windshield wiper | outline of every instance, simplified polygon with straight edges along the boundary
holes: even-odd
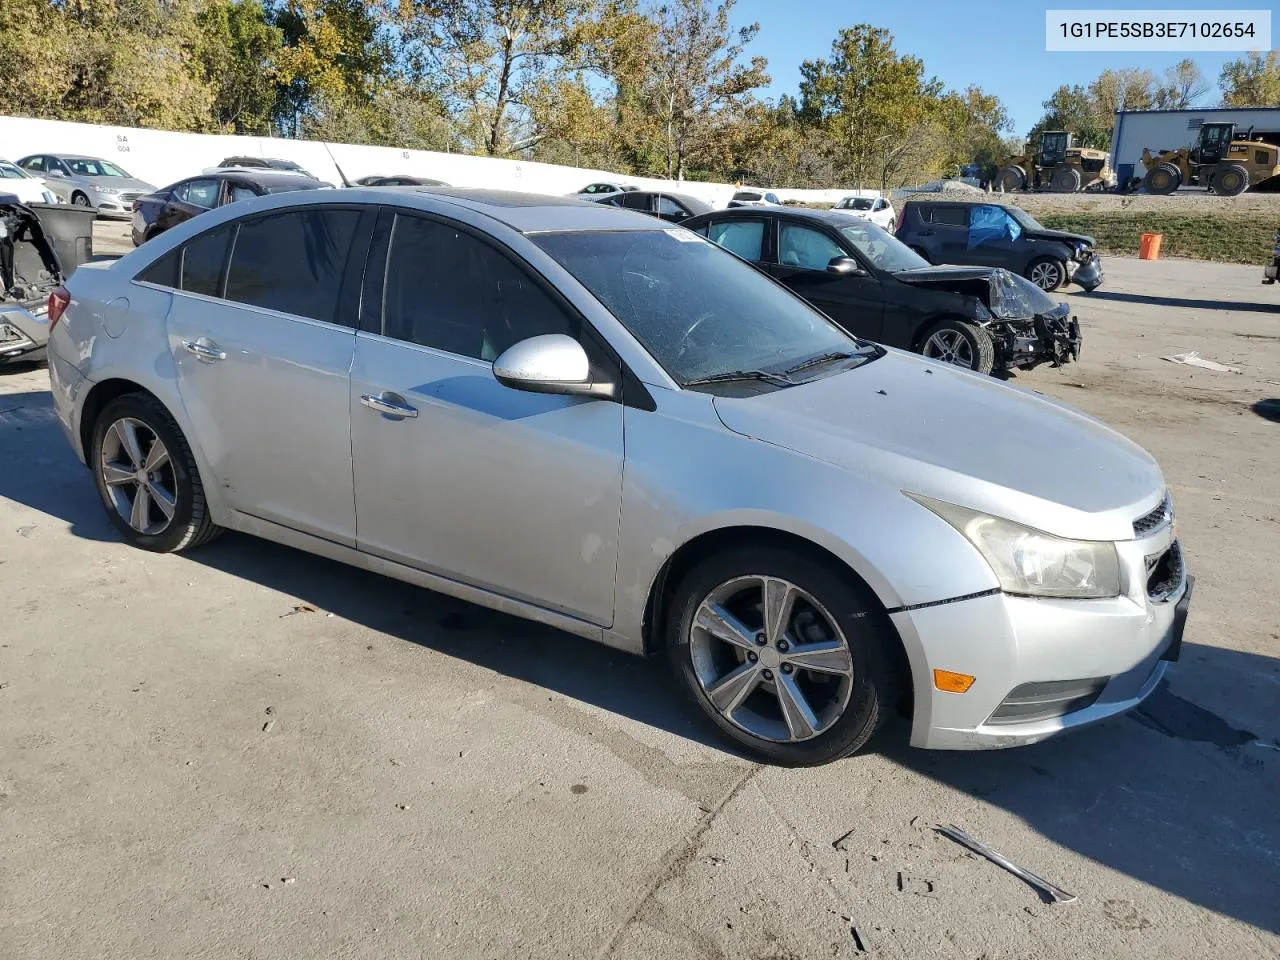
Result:
[[[875,347],[871,345],[866,345],[854,351],[834,351],[821,354],[811,357],[785,370],[783,374],[789,376],[808,369],[839,361],[860,357],[876,356],[877,352]]]
[[[693,386],[725,382],[756,380],[778,385],[789,386],[794,385],[794,381],[783,375],[760,370],[745,370],[720,373],[685,381],[683,386]]]

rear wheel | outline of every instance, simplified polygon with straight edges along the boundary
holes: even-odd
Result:
[[[1182,183],[1182,176],[1179,168],[1170,164],[1160,164],[1148,171],[1142,184],[1149,193],[1160,195],[1165,195],[1174,193]]]
[[[198,469],[187,441],[169,412],[154,398],[146,394],[127,394],[105,405],[94,427],[89,455],[97,486],[110,520],[132,546],[156,552],[174,552],[205,543],[222,531],[210,518]]]
[[[800,553],[773,547],[757,547],[716,554],[695,567],[677,587],[669,618],[667,651],[682,688],[733,743],[764,761],[793,766],[817,765],[852,754],[861,748],[880,726],[899,696],[900,659],[891,625],[875,597],[861,584]]]
[[[1081,171],[1075,167],[1067,166],[1059,166],[1052,174],[1050,183],[1052,191],[1064,193],[1077,192],[1081,189],[1082,179]]]
[[[999,170],[993,183],[993,189],[1000,192],[1011,192],[1022,190],[1026,183],[1026,176],[1024,171],[1016,166],[1008,166]]]
[[[1067,271],[1065,262],[1044,256],[1034,261],[1029,265],[1025,276],[1043,290],[1047,292],[1052,292],[1057,290],[1067,282]]]
[[[990,335],[985,329],[962,320],[948,318],[937,323],[927,331],[921,343],[920,353],[926,357],[966,368],[982,374],[992,374],[995,362],[995,347]]]
[[[1249,175],[1246,167],[1237,163],[1221,164],[1215,168],[1211,181],[1211,189],[1215,194],[1223,196],[1235,196],[1244,192],[1249,187]]]

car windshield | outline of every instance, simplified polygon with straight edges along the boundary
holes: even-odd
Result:
[[[6,161],[0,161],[0,179],[29,179],[28,175],[15,165]]]
[[[879,269],[890,272],[922,268],[930,264],[891,234],[873,223],[862,221],[840,227],[840,232],[866,260]]]
[[[129,177],[130,175],[121,168],[107,161],[90,158],[66,158],[63,162],[69,167],[74,174],[89,177]]]
[[[840,207],[845,209],[862,210],[870,210],[873,204],[873,200],[869,198],[864,198],[856,197],[854,198],[847,198],[841,202]]]
[[[817,357],[854,352],[862,345],[790,292],[742,260],[681,227],[666,230],[566,232],[535,235],[532,239],[576,278],[642,343],[657,362],[679,383],[743,372],[782,373]]]
[[[1026,229],[1037,230],[1042,230],[1046,229],[1033,217],[1025,211],[1019,208],[1010,206],[1005,208],[1008,213],[1020,224]]]

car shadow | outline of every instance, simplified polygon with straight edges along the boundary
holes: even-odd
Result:
[[[1078,291],[1083,298],[1093,300],[1103,300],[1192,309],[1271,313],[1280,313],[1280,303],[1264,303],[1242,302],[1218,299],[1198,299],[1156,296],[1096,289],[1092,292]]]
[[[1280,684],[1280,659],[1188,642],[1171,679],[1138,711],[1057,740],[1018,749],[980,753],[927,752],[908,748],[906,720],[893,720],[871,745],[880,756],[913,773],[1015,815],[1051,842],[1176,897],[1267,930],[1280,931],[1280,825],[1274,798],[1280,794],[1280,750],[1275,729],[1244,729],[1177,695],[1180,686],[1231,691],[1264,718]],[[679,694],[661,660],[645,660],[545,627],[266,541],[230,533],[182,558],[275,590],[374,631],[458,658],[733,755],[708,722]],[[0,496],[67,521],[74,536],[118,542],[87,472],[70,451],[50,410],[48,390],[0,396]],[[844,761],[848,777],[859,777],[858,757]],[[1000,836],[978,837],[1000,850]],[[1048,877],[1071,889],[1067,877]]]
[[[1251,410],[1259,416],[1273,422],[1280,422],[1280,399],[1274,398],[1270,398],[1257,401],[1251,406]]]

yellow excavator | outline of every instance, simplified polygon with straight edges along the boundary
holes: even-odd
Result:
[[[1111,174],[1106,151],[1076,146],[1070,133],[1065,131],[1045,131],[1041,135],[1037,151],[1007,158],[1000,168],[992,184],[993,189],[1000,192],[1047,189],[1056,192],[1073,192],[1102,189],[1109,185]]]
[[[1280,147],[1253,137],[1253,127],[1249,128],[1237,139],[1235,122],[1216,122],[1202,124],[1196,143],[1191,146],[1162,151],[1153,156],[1148,148],[1144,148],[1141,159],[1147,171],[1142,184],[1149,193],[1165,195],[1175,192],[1182,185],[1204,186],[1217,195],[1235,196],[1250,188],[1268,190],[1280,189]]]

